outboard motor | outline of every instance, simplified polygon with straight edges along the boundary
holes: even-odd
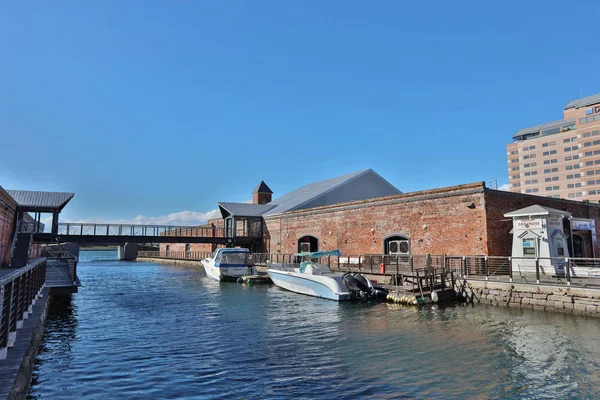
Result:
[[[353,296],[358,297],[363,297],[360,295],[361,291],[358,281],[357,280],[352,274],[348,273],[343,275],[343,279],[342,277],[344,283]]]
[[[355,298],[367,299],[377,297],[384,297],[389,293],[386,289],[379,287],[375,287],[370,280],[363,275],[359,273],[354,274],[348,273],[343,276],[343,280],[346,286]]]

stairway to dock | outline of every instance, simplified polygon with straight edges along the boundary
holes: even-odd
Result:
[[[29,252],[31,243],[32,233],[18,233],[13,252],[10,264],[12,268],[20,268],[25,266],[28,262]]]

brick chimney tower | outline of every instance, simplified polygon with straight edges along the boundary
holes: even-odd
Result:
[[[252,191],[253,197],[253,204],[266,204],[272,201],[272,195],[273,193],[270,188],[266,185],[264,181],[261,181],[259,185]]]

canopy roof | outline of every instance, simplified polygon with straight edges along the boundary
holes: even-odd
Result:
[[[20,190],[6,190],[9,194],[16,202],[18,207],[25,209],[27,211],[46,211],[50,212],[57,211],[61,211],[73,197],[75,193],[53,192],[32,191]]]
[[[276,206],[269,204],[261,204],[243,203],[221,202],[218,203],[223,219],[229,216],[242,217],[260,217],[266,212],[270,210]]]

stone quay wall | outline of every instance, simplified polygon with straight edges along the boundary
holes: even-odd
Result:
[[[566,313],[576,315],[582,315],[600,317],[600,289],[577,288],[561,286],[539,285],[494,282],[475,280],[467,280],[464,295],[473,299],[474,303],[478,303],[517,308]]]

